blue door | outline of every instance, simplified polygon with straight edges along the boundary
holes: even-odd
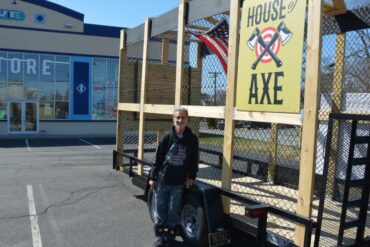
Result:
[[[91,80],[92,76],[91,65],[91,58],[87,57],[72,57],[71,60],[71,86],[70,90],[71,94],[71,103],[70,107],[71,117],[72,120],[91,120],[91,98],[92,93]]]

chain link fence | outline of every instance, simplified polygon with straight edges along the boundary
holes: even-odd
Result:
[[[328,173],[323,176],[327,137],[328,133],[328,119],[330,113],[341,113],[370,115],[370,93],[370,29],[363,29],[339,33],[337,28],[343,28],[343,20],[333,17],[327,17],[324,21],[323,29],[324,35],[322,39],[322,52],[320,94],[319,126],[317,136],[316,181],[315,187],[317,192],[319,187],[326,186],[322,227],[321,232],[320,246],[338,246],[337,241],[341,211],[343,206],[340,199],[343,194],[343,186],[345,179],[351,179],[345,177],[346,164],[348,163],[348,153],[350,128],[347,122],[334,121],[331,145],[332,154],[328,163]],[[345,1],[349,11],[363,22],[370,23],[369,7],[370,1]],[[347,245],[352,243],[356,236],[354,228],[345,232],[343,244]],[[312,215],[316,217],[320,198],[315,197]],[[369,235],[370,223],[367,219],[365,237]],[[348,220],[358,214],[353,210],[348,213]],[[323,185],[323,179],[327,178],[327,183]],[[355,23],[353,19],[344,21]],[[366,217],[369,218],[369,212]],[[344,156],[347,152],[347,157]]]
[[[369,177],[368,173],[369,169],[368,164],[364,163],[360,165],[349,165],[356,159],[369,159],[369,142],[365,143],[361,143],[356,140],[355,136],[368,138],[370,135],[370,124],[369,117],[365,120],[361,120],[357,122],[357,128],[353,133],[352,130],[356,117],[352,119],[338,118],[337,120],[335,115],[328,130],[328,142],[330,146],[326,151],[322,174],[321,185],[323,189],[320,198],[320,209],[317,201],[314,208],[318,210],[319,216],[317,220],[320,227],[317,237],[315,246],[345,246],[354,244],[357,234],[361,228],[355,225],[346,229],[345,225],[349,222],[356,222],[364,220],[365,225],[363,229],[365,238],[370,239],[370,220],[369,211],[365,210],[361,213],[360,207],[354,205],[358,202],[362,201],[363,205],[367,205],[369,200],[365,201],[367,196],[365,186],[357,186],[347,187],[348,191],[346,195],[346,187],[354,181],[360,181],[364,179],[368,181]],[[353,145],[353,157],[351,154],[351,145]],[[363,115],[357,115],[360,120]]]

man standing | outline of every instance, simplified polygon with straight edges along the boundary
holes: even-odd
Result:
[[[170,131],[165,134],[161,140],[157,149],[156,156],[156,160],[150,173],[149,185],[155,189],[155,201],[157,213],[157,217],[154,228],[156,239],[154,246],[165,246],[174,241],[176,235],[178,222],[181,209],[184,186],[189,189],[194,183],[198,169],[199,153],[199,143],[198,138],[187,125],[189,120],[187,108],[179,108],[174,110],[173,119],[173,126]],[[165,230],[167,227],[167,233]]]

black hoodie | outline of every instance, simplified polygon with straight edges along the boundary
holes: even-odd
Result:
[[[179,185],[184,184],[187,178],[194,180],[196,178],[196,174],[198,170],[199,154],[199,142],[197,136],[192,132],[190,128],[186,127],[182,138],[178,138],[175,131],[173,126],[172,129],[164,135],[159,144],[156,154],[156,159],[150,172],[150,179],[156,181],[158,177],[159,172],[165,167],[166,173],[169,173],[165,176],[164,183],[171,185]],[[180,146],[184,152],[185,150],[185,157],[183,157],[182,165],[174,165],[167,161],[165,166],[163,165],[169,152],[168,152],[170,148],[174,146],[174,144]],[[178,147],[176,152],[178,151]]]

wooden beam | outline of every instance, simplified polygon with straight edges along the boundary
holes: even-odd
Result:
[[[217,18],[211,17],[206,17],[205,20],[210,23],[214,25],[217,24],[219,20]]]
[[[231,189],[232,173],[233,151],[234,124],[233,120],[235,101],[235,97],[237,74],[238,63],[239,39],[239,26],[241,17],[240,8],[240,0],[230,0],[230,17],[229,34],[228,61],[227,84],[225,108],[225,123],[224,134],[223,151],[222,174],[222,180],[221,187],[229,190]],[[230,212],[230,199],[226,197],[223,197],[223,206],[225,212],[228,213]]]
[[[169,54],[169,40],[164,38],[162,38],[162,46],[161,59],[161,63],[164,65],[168,64]]]
[[[119,103],[118,106],[118,110],[121,111],[136,112],[140,112],[140,104],[134,103]]]
[[[324,14],[328,16],[333,16],[346,13],[347,9],[344,0],[333,0],[333,3],[324,3],[323,10],[324,10]]]
[[[208,31],[209,29],[209,27],[200,26],[198,25],[189,24],[185,26],[187,27],[185,28],[190,29],[194,29],[202,31]]]
[[[150,31],[151,25],[151,19],[147,18],[145,22],[144,34],[143,53],[142,71],[141,80],[140,103],[139,124],[138,147],[138,159],[143,159],[144,141],[144,131],[145,125],[144,127],[145,121],[144,108],[146,93],[146,86],[148,66],[149,50]],[[143,174],[143,165],[139,163],[138,168],[138,174],[141,175]]]
[[[299,114],[276,113],[262,112],[257,112],[237,111],[235,108],[234,116],[234,120],[245,120],[261,122],[267,122],[284,124],[297,125],[302,125],[301,119],[301,115]]]
[[[189,116],[197,117],[216,118],[224,118],[225,114],[225,107],[221,106],[204,106],[186,105],[180,105],[188,109]]]
[[[269,161],[268,172],[268,182],[272,183],[273,184],[275,182],[276,168],[277,151],[278,137],[278,124],[274,123],[271,124],[270,137]]]
[[[160,114],[166,114],[171,115],[173,114],[174,106],[172,105],[167,105],[149,104],[145,104],[144,107],[144,111],[145,113]]]
[[[338,9],[346,9],[346,5],[344,0],[332,0],[335,8]]]
[[[305,82],[304,105],[304,111],[302,132],[301,159],[299,173],[299,179],[297,209],[297,214],[309,218],[311,217],[312,209],[313,194],[315,173],[317,134],[318,121],[319,93],[320,70],[321,56],[322,34],[322,17],[323,1],[312,0],[308,0],[308,15],[307,38],[307,50]],[[303,246],[305,237],[305,229],[302,225],[297,225],[295,235],[295,243],[299,246]]]
[[[176,67],[176,77],[175,98],[175,107],[181,106],[182,85],[184,77],[183,68],[184,70],[184,47],[185,25],[186,25],[185,20],[186,6],[188,2],[188,0],[180,0],[179,6],[178,9],[178,23],[177,46]]]

